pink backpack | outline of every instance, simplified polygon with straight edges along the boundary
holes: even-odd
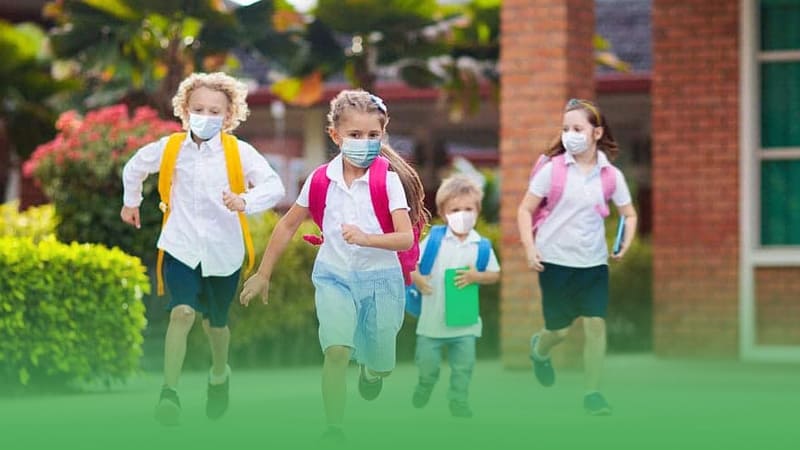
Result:
[[[369,171],[369,189],[374,212],[384,233],[394,232],[394,228],[389,204],[386,179],[389,168],[389,161],[380,155],[372,164]],[[324,164],[316,169],[312,175],[309,193],[309,211],[313,220],[322,233],[322,227],[329,185],[331,180],[327,176],[327,170],[328,164]],[[420,253],[419,248],[419,241],[421,229],[424,224],[417,223],[412,226],[414,237],[413,245],[409,249],[397,252],[398,258],[401,265],[406,286],[411,284],[411,274],[416,268]],[[312,235],[304,235],[303,238],[308,242],[314,245],[320,245],[323,241],[322,236]]]
[[[533,223],[532,230],[534,234],[538,228],[550,214],[562,196],[565,187],[568,167],[566,163],[564,154],[562,153],[551,158],[545,155],[541,155],[538,159],[531,172],[529,180],[544,167],[547,162],[552,161],[551,185],[550,189],[537,208],[533,213]],[[606,166],[602,168],[600,173],[604,202],[596,205],[595,206],[596,211],[604,218],[609,215],[608,202],[616,189],[616,176],[612,166]]]

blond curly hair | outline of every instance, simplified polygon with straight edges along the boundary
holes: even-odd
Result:
[[[248,92],[246,85],[233,77],[221,72],[213,73],[193,73],[181,82],[175,95],[172,100],[173,112],[176,117],[180,118],[184,129],[189,129],[189,119],[188,102],[192,92],[197,88],[204,87],[224,93],[228,100],[228,108],[223,121],[223,132],[230,132],[237,128],[248,116],[250,112],[246,100]]]

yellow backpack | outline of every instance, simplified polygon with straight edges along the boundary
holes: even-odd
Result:
[[[170,213],[169,201],[171,195],[172,181],[178,155],[182,144],[186,137],[186,132],[172,134],[169,138],[166,145],[159,170],[158,190],[161,201],[159,207],[163,213],[162,224],[162,230],[167,221]],[[246,188],[243,170],[238,149],[238,142],[235,136],[223,132],[221,135],[227,171],[231,192],[238,194],[244,193]],[[237,212],[240,222],[248,256],[248,262],[245,273],[246,276],[253,268],[255,259],[253,243],[246,216],[243,212]],[[157,295],[161,297],[164,293],[163,266],[164,251],[159,249],[157,259]]]

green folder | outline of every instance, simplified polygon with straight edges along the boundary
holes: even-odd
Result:
[[[458,270],[467,269],[467,266],[463,268],[445,269],[445,322],[447,326],[467,326],[477,324],[479,315],[479,290],[478,285],[474,283],[462,288],[457,287],[454,280]]]

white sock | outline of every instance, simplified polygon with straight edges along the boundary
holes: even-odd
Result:
[[[364,367],[363,371],[364,375],[364,378],[369,382],[374,382],[380,379],[382,377],[375,375],[373,375],[368,368]]]
[[[549,360],[550,356],[550,355],[545,356],[540,353],[539,350],[539,344],[541,341],[541,336],[538,336],[540,337],[536,340],[536,344],[533,349],[533,356],[537,359],[541,361]]]
[[[215,375],[212,368],[209,373],[209,382],[214,385],[223,384],[227,379],[230,376],[231,372],[230,366],[226,364],[225,370],[223,374],[219,376]]]

